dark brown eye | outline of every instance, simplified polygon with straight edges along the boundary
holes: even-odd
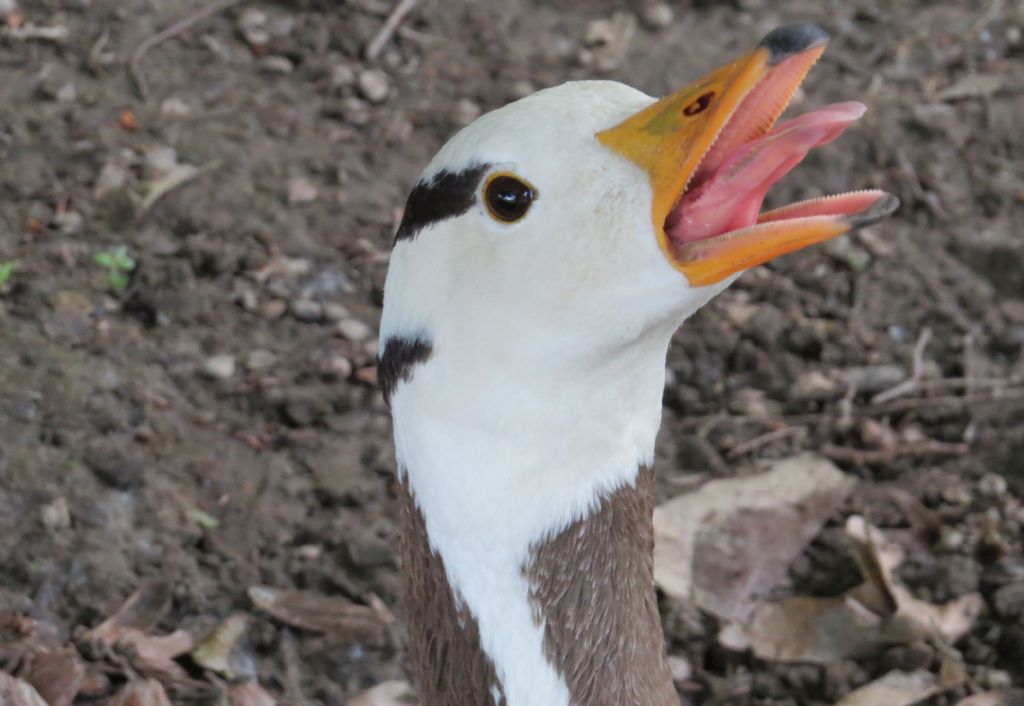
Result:
[[[699,97],[691,103],[685,107],[683,111],[684,115],[689,116],[697,115],[707,109],[714,97],[714,92],[707,92]]]
[[[484,192],[484,199],[489,212],[497,220],[509,223],[517,221],[524,217],[536,196],[532,186],[513,176],[505,174],[499,174],[492,177],[486,184]]]

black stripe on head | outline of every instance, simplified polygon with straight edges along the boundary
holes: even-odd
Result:
[[[460,215],[468,211],[475,201],[477,188],[482,177],[491,166],[488,164],[475,164],[457,172],[442,170],[436,174],[428,181],[420,181],[413,189],[408,198],[402,220],[396,233],[395,241],[414,238],[422,228],[430,224]]]
[[[378,381],[386,403],[390,404],[391,395],[399,382],[410,380],[415,366],[427,361],[432,353],[432,344],[421,336],[411,337],[394,336],[388,338],[385,343],[383,352],[378,360]]]

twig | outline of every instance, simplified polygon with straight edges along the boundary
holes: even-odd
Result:
[[[878,404],[915,392],[918,388],[924,374],[924,353],[932,335],[930,327],[925,327],[920,333],[913,352],[912,371],[910,378],[889,389],[876,394],[870,402]]]
[[[57,43],[62,42],[67,39],[69,35],[69,31],[67,27],[61,25],[47,26],[42,26],[34,25],[30,23],[20,27],[3,27],[3,35],[10,37],[11,39],[24,41],[35,40],[48,41]]]
[[[969,445],[961,442],[946,442],[930,440],[891,447],[893,448],[869,450],[825,444],[821,449],[821,453],[832,460],[843,461],[859,464],[880,464],[889,462],[899,457],[910,456],[953,455],[963,455],[969,453]]]
[[[786,427],[765,433],[736,446],[726,452],[726,458],[733,460],[773,442],[792,436],[798,436],[803,435],[806,431],[805,426],[793,426],[791,427]]]
[[[141,42],[132,53],[128,66],[128,72],[141,98],[145,101],[147,92],[146,84],[139,65],[146,53],[159,44],[184,32],[203,20],[245,0],[218,0],[196,11],[161,31],[152,35]]]
[[[397,4],[377,33],[367,45],[363,55],[370,61],[375,61],[383,49],[387,44],[403,20],[417,4],[419,0],[400,0]]]

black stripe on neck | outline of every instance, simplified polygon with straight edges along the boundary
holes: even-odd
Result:
[[[415,366],[427,361],[432,353],[432,345],[426,338],[419,336],[414,337],[392,336],[386,340],[383,352],[380,356],[378,363],[378,381],[386,403],[390,404],[391,395],[399,383],[410,379]]]
[[[422,228],[430,224],[460,215],[468,211],[475,201],[478,184],[490,165],[481,163],[472,165],[457,172],[442,170],[436,174],[428,181],[420,181],[412,190],[407,201],[402,220],[396,233],[395,241],[414,238]]]

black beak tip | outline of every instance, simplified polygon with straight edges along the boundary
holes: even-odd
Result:
[[[815,46],[823,44],[828,41],[829,35],[818,25],[811,23],[798,23],[779,27],[773,30],[763,38],[759,45],[770,51],[770,64],[776,64],[791,56],[802,52]]]

